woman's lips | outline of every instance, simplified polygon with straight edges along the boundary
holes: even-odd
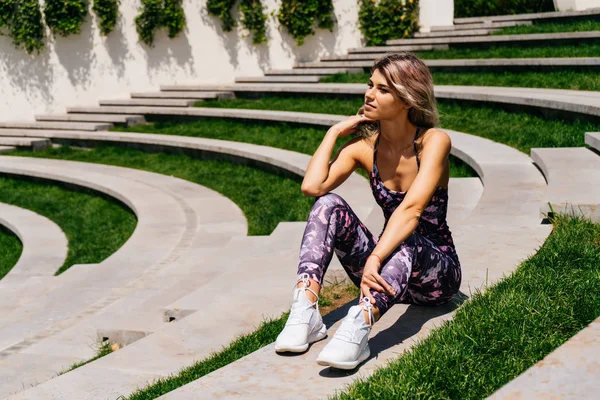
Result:
[[[365,103],[364,108],[365,106],[365,110],[370,111],[374,110],[376,108],[373,106]]]

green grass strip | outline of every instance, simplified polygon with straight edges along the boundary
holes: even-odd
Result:
[[[527,260],[511,275],[482,293],[475,293],[472,299],[457,310],[454,319],[433,332],[410,351],[385,367],[378,370],[370,378],[356,382],[335,399],[374,399],[391,398],[414,399],[483,399],[516,377],[585,327],[600,314],[600,247],[600,224],[559,216],[555,222],[553,232],[536,254]]]
[[[285,123],[266,123],[218,119],[207,119],[199,121],[183,123],[175,119],[171,121],[164,121],[143,125],[137,125],[129,128],[119,127],[113,129],[120,131],[199,137],[243,142],[285,149],[307,154],[313,154],[321,142],[326,130],[322,128],[304,127],[295,126]],[[310,109],[317,112],[324,109],[338,113],[347,110],[349,114],[351,109],[356,112],[361,102],[335,99],[324,101],[317,99],[271,98],[267,99],[205,102],[199,103],[204,106],[215,107],[266,109],[280,109],[288,111],[302,111],[314,101],[321,104],[323,108],[316,107]],[[465,163],[454,157],[450,157],[450,177],[476,177],[476,173]],[[339,138],[333,154],[346,142],[349,138]],[[356,171],[366,178],[366,173],[361,170]]]
[[[48,218],[57,224],[63,231],[67,237],[69,245],[67,257],[64,263],[57,272],[58,275],[75,264],[92,264],[101,262],[121,247],[134,231],[137,222],[134,214],[122,204],[94,194],[70,190],[51,183],[35,182],[5,177],[0,177],[0,202],[10,204],[30,210]],[[35,153],[27,152],[21,153],[17,152],[10,154],[21,155],[30,155]]]
[[[180,178],[206,186],[222,194],[238,205],[244,213],[248,221],[248,234],[253,235],[269,235],[281,221],[306,221],[314,199],[305,197],[301,193],[299,181],[269,173],[255,168],[237,165],[224,161],[209,161],[199,160],[185,155],[158,153],[147,153],[143,151],[109,146],[100,146],[92,150],[80,150],[65,146],[58,148],[35,152],[26,152],[10,153],[26,156],[77,161],[126,167],[149,171]]]
[[[522,47],[512,46],[506,44],[498,45],[491,45],[485,48],[473,47],[450,48],[449,50],[429,51],[416,53],[421,59],[477,59],[500,58],[543,58],[554,57],[558,58],[577,57],[597,57],[600,53],[600,44],[596,41],[592,42],[587,41],[572,45],[556,45],[550,42],[548,46],[528,47]],[[555,42],[560,44],[560,41]]]
[[[78,368],[85,365],[97,360],[113,352],[112,344],[107,341],[99,344],[98,348],[96,350],[97,354],[95,356],[88,360],[76,363],[67,369],[59,373],[58,376],[65,374]]]
[[[495,35],[530,34],[579,32],[594,31],[600,31],[600,21],[594,20],[580,20],[582,21],[560,22],[542,22],[527,26],[525,25],[511,27],[507,27],[493,33]]]
[[[0,279],[2,279],[16,264],[22,253],[23,247],[22,243],[14,233],[4,226],[0,225]]]
[[[528,154],[532,147],[580,147],[585,146],[584,137],[585,132],[593,132],[600,131],[600,124],[593,124],[580,121],[566,121],[554,119],[547,119],[523,112],[507,112],[495,107],[483,105],[466,105],[450,101],[439,101],[441,127],[487,138],[508,145]],[[336,114],[349,115],[355,114],[357,110],[363,102],[362,96],[356,96],[356,99],[347,99],[320,97],[315,96],[307,97],[266,96],[258,100],[244,99],[221,101],[208,101],[200,103],[201,106],[214,107],[283,110],[288,111],[323,112],[333,106],[336,110]],[[151,126],[145,129],[141,127],[130,128],[131,130],[158,131],[157,126]],[[158,133],[168,133],[169,126],[163,126]],[[277,143],[280,138],[271,138],[272,143]],[[320,129],[317,141],[322,137],[323,133]],[[296,136],[290,134],[290,140],[294,141]]]
[[[257,330],[249,334],[241,336],[228,346],[206,358],[190,366],[167,378],[160,378],[147,387],[138,390],[129,396],[126,400],[139,400],[154,399],[204,376],[237,360],[273,342],[285,324],[288,314],[284,313],[280,318],[265,321],[261,323]]]
[[[595,72],[561,71],[537,72],[510,72],[506,71],[500,72],[485,72],[433,72],[434,84],[439,85],[474,86],[530,87],[535,88],[549,88],[556,89],[577,90],[600,91],[600,74]],[[370,77],[370,73],[362,73],[358,74],[336,74],[323,78],[320,82],[331,83],[366,83]]]

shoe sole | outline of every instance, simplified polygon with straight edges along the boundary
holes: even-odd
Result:
[[[279,347],[275,346],[275,352],[289,352],[298,353],[305,352],[308,348],[310,344],[324,339],[327,337],[327,330],[324,323],[319,330],[314,332],[308,336],[308,340],[305,344],[298,346],[285,346]]]
[[[361,363],[367,359],[370,355],[370,350],[368,346],[366,346],[359,356],[359,357],[356,361],[344,362],[333,361],[331,360],[317,359],[317,364],[322,366],[326,366],[338,369],[346,370],[350,370],[354,369]]]

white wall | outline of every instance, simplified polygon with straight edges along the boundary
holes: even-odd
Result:
[[[356,0],[334,0],[335,14],[338,21],[332,33],[326,30],[317,30],[316,35],[308,37],[300,49],[270,13],[279,7],[280,0],[262,0],[269,13],[267,35],[270,43],[256,46],[241,28],[234,32],[224,33],[218,19],[207,14],[205,0],[183,0],[188,28],[177,39],[169,39],[163,31],[156,35],[154,49],[139,43],[133,22],[140,4],[140,0],[122,0],[120,8],[120,25],[106,38],[99,36],[94,14],[90,14],[83,25],[81,34],[64,38],[56,37],[40,55],[30,55],[13,47],[10,37],[0,35],[0,121],[30,120],[35,114],[61,112],[68,106],[96,105],[99,99],[126,98],[131,91],[157,91],[160,84],[186,83],[216,83],[231,82],[237,76],[261,75],[263,71],[273,68],[282,69],[291,68],[295,61],[311,61],[328,54],[345,54],[348,48],[361,46],[361,36],[358,27],[358,6]]]
[[[554,0],[555,7],[557,11],[576,10],[583,10],[593,8],[600,8],[600,0]]]
[[[454,0],[419,0],[419,23],[421,32],[429,32],[431,26],[452,26],[454,23]]]

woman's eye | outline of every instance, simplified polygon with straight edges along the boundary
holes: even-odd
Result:
[[[380,89],[381,92],[384,93],[388,93],[388,91],[384,89]]]

